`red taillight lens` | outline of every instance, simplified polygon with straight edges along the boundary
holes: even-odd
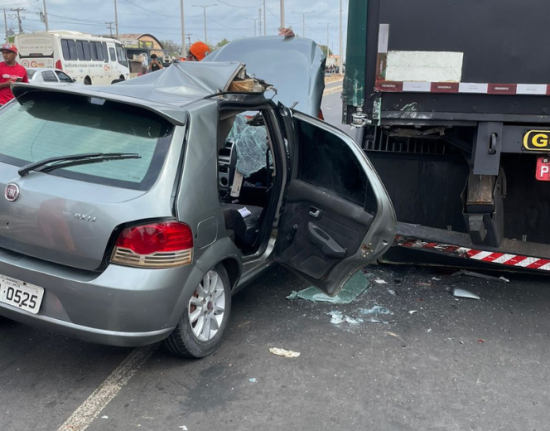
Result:
[[[193,234],[191,229],[188,225],[177,222],[163,222],[132,227],[124,229],[117,240],[111,261],[116,263],[133,266],[160,268],[189,264],[192,260],[193,242]]]
[[[318,117],[319,119],[324,121],[324,116],[322,111],[321,108],[318,114]]]
[[[61,60],[57,60],[55,64],[55,67],[60,70],[63,70],[62,64]]]

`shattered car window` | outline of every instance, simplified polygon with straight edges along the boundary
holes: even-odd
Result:
[[[254,126],[247,124],[247,117],[244,115],[237,115],[234,124],[227,139],[235,144],[237,152],[237,170],[246,177],[248,177],[266,166],[266,153],[268,148],[267,141],[267,134],[265,126]]]

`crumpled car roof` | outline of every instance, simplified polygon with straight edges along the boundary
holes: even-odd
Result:
[[[27,84],[17,83],[12,86],[12,90],[16,98],[24,94],[31,89],[41,91],[70,93],[118,101],[142,107],[156,112],[175,123],[184,125],[187,114],[180,108],[219,92],[227,90],[233,79],[244,71],[244,65],[238,62],[218,62],[214,63],[192,62],[177,62],[168,67],[130,80],[107,86],[75,86],[70,84],[53,86],[45,86],[38,84]]]
[[[324,74],[325,56],[317,44],[312,40],[300,37],[286,38],[282,36],[263,36],[252,38],[236,39],[208,55],[201,63],[228,61],[237,61],[246,65],[247,73],[265,81],[271,84],[277,91],[277,95],[272,99],[276,102],[280,102],[287,107],[296,106],[296,110],[316,117],[320,110],[322,96],[324,88]]]

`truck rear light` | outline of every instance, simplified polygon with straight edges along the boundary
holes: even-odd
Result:
[[[55,64],[55,68],[61,70],[63,70],[62,64],[61,60],[57,60]]]
[[[191,263],[193,258],[193,234],[191,229],[188,225],[178,222],[163,222],[125,228],[117,239],[110,262],[122,265],[146,268],[166,268],[186,265]]]

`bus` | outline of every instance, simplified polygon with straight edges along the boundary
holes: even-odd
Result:
[[[18,56],[20,64],[26,68],[56,68],[64,71],[78,82],[87,85],[107,85],[129,79],[129,70],[128,61],[122,44],[114,39],[72,31],[51,31],[17,35],[14,40],[19,52]]]

